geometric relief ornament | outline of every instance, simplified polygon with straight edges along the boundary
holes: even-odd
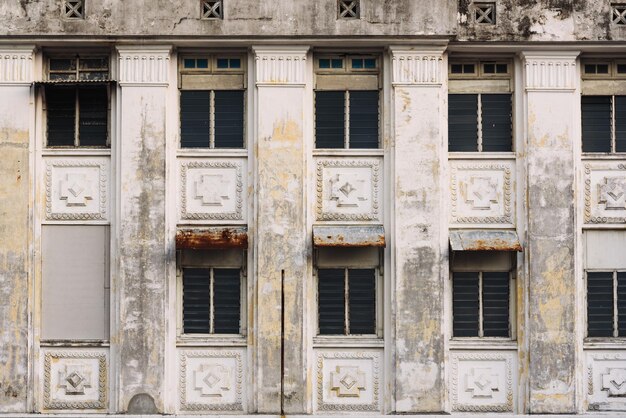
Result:
[[[584,165],[585,175],[585,194],[584,192],[585,206],[584,218],[586,224],[621,224],[626,223],[626,170],[626,164],[611,162],[589,162]]]
[[[242,359],[244,353],[240,351],[227,351],[181,350],[180,355],[179,383],[180,409],[186,411],[244,411],[244,398],[243,394],[244,370]]]
[[[213,161],[183,160],[180,165],[180,200],[181,220],[230,220],[243,221],[243,216],[245,183],[242,173],[243,161],[239,160]]]
[[[73,160],[62,160],[50,158],[46,160],[45,188],[46,192],[46,204],[45,211],[47,220],[107,220],[108,187],[107,174],[109,170],[109,160],[100,158],[89,158]]]
[[[626,351],[587,352],[586,357],[587,361],[588,391],[587,391],[589,407],[590,410],[604,411],[626,411]]]
[[[452,407],[453,411],[464,412],[513,412],[514,408],[512,369],[513,357],[514,353],[506,353],[453,353],[452,358],[452,372],[451,377]]]
[[[381,351],[334,352],[325,350],[317,352],[317,394],[315,405],[317,411],[380,411],[380,383],[382,376],[379,364],[380,364]]]
[[[472,162],[453,160],[451,164],[451,222],[458,224],[504,224],[513,225],[514,189],[512,174],[514,167],[514,161],[480,162]]]
[[[101,351],[97,352],[91,351],[84,352],[72,351],[66,352],[48,352],[44,353],[43,400],[43,409],[56,410],[83,409],[81,410],[106,409],[107,379],[107,354]]]
[[[381,178],[380,159],[318,159],[317,164],[317,176],[316,193],[317,197],[316,210],[316,216],[318,221],[380,221],[379,209],[382,191],[380,186]]]

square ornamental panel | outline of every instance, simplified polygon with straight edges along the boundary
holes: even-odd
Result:
[[[587,371],[587,397],[589,410],[600,411],[626,411],[626,350],[620,350],[618,351],[587,351],[585,355]]]
[[[316,220],[321,221],[362,221],[378,223],[382,222],[382,197],[383,173],[382,158],[343,158],[337,159],[321,158],[317,160],[316,187]]]
[[[451,382],[450,386],[451,394],[452,410],[456,412],[515,412],[514,388],[517,388],[515,372],[516,368],[515,356],[518,352],[512,351],[510,352],[455,352],[451,354]]]
[[[615,162],[611,161],[589,161],[584,164],[584,220],[586,224],[626,224],[626,163]]]
[[[513,226],[515,222],[514,218],[515,198],[515,160],[484,161],[450,160],[451,172],[450,197],[451,203],[451,223],[463,226],[474,227],[478,225]]]
[[[41,374],[43,394],[42,410],[96,410],[101,412],[107,409],[107,353],[104,349],[82,350],[46,350],[42,352],[43,362],[43,373]]]
[[[382,351],[368,350],[347,351],[319,350],[316,354],[316,389],[317,395],[314,399],[314,408],[318,411],[362,411],[381,412],[382,393],[383,389]]]
[[[244,159],[181,159],[179,165],[179,174],[180,182],[179,197],[180,219],[184,221],[240,221],[242,224],[245,220],[246,198],[246,165]]]
[[[245,367],[244,363],[245,353],[244,349],[215,349],[211,350],[197,349],[181,349],[179,353],[179,405],[180,411],[189,412],[215,411],[232,412],[245,412]]]
[[[109,158],[100,158],[87,157],[79,159],[45,158],[45,219],[51,221],[104,221],[108,220],[109,172]]]

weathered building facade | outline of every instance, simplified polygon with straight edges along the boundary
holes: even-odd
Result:
[[[461,414],[592,414],[626,409],[626,4],[590,0],[454,1],[365,0],[217,1],[183,0],[4,0],[0,12],[0,413],[89,414]]]

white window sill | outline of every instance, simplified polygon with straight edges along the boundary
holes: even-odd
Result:
[[[384,156],[384,149],[355,149],[339,148],[337,149],[315,149],[312,151],[313,155],[318,157],[329,156],[351,156],[355,157],[360,156],[366,157],[369,156]]]
[[[467,349],[488,350],[517,350],[518,346],[518,342],[510,339],[490,338],[457,338],[450,340],[449,347],[451,350],[458,349],[469,350]]]
[[[583,347],[585,349],[611,349],[626,350],[626,338],[622,337],[616,338],[606,338],[596,337],[594,338],[587,338],[584,340]]]
[[[109,347],[111,343],[107,340],[41,340],[40,343],[40,347],[61,347],[65,348],[74,347]]]
[[[376,336],[316,336],[313,340],[313,344],[314,348],[334,348],[338,347],[345,348],[384,348],[384,340]]]
[[[228,157],[234,157],[243,158],[248,156],[248,149],[243,149],[209,148],[178,148],[177,151],[177,157],[219,157],[223,158]]]
[[[248,345],[246,336],[242,335],[220,335],[198,334],[196,335],[180,335],[177,339],[176,343],[177,347],[200,346],[221,346],[240,347],[244,347]]]
[[[466,160],[471,159],[484,160],[499,159],[508,160],[512,160],[516,158],[515,152],[483,152],[473,151],[471,152],[449,152],[448,155],[449,160],[454,160],[459,159]]]

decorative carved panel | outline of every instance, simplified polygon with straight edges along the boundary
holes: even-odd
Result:
[[[20,49],[4,49],[0,50],[0,83],[21,84],[26,84],[32,82],[33,52],[33,46]]]
[[[578,52],[544,53],[539,53],[531,52],[523,54],[525,70],[525,87],[529,90],[573,90],[576,86],[577,82],[576,59]]]
[[[590,410],[622,411],[626,411],[626,350],[619,351],[610,351],[586,352],[587,380],[587,389],[588,405]]]
[[[117,47],[119,54],[119,83],[121,86],[128,85],[167,85],[169,78],[170,48],[161,46],[152,48],[148,47],[139,48],[124,46]]]
[[[100,221],[108,219],[108,207],[109,185],[108,177],[109,169],[109,158],[66,159],[52,158],[46,158],[45,193],[46,198],[45,215],[46,220],[69,220]]]
[[[622,224],[626,223],[626,163],[622,163],[613,161],[592,161],[584,163],[584,209],[585,207],[584,218],[586,224]]]
[[[180,216],[182,220],[189,220],[244,221],[244,216],[246,201],[245,160],[238,159],[220,160],[193,160],[183,159],[180,164]]]
[[[253,50],[255,54],[256,68],[256,85],[258,86],[304,85],[306,81],[306,56],[308,48],[299,47],[283,48],[269,48],[255,47]]]
[[[514,369],[514,363],[516,352],[495,352],[483,353],[475,352],[467,353],[456,352],[451,355],[452,368],[451,373],[451,392],[452,410],[458,412],[514,412],[514,398],[513,387],[515,387],[512,374]]]
[[[318,221],[365,221],[382,222],[382,167],[381,160],[376,158],[355,158],[327,159],[317,159],[317,193],[316,216]]]
[[[435,47],[429,49],[425,48],[417,51],[396,47],[398,48],[391,48],[392,55],[393,77],[392,81],[394,85],[437,85],[441,84],[445,69],[443,65],[443,49]]]
[[[317,367],[316,380],[317,396],[315,400],[315,408],[319,411],[381,411],[382,371],[380,366],[382,352],[362,350],[351,352],[337,352],[326,350],[319,350],[317,354]]]
[[[514,225],[515,192],[514,161],[510,160],[490,161],[473,161],[451,160],[451,222],[457,224],[467,224],[473,226],[477,224],[493,224],[509,226]]]
[[[179,373],[180,377],[179,384],[180,410],[185,411],[244,411],[245,392],[244,388],[245,380],[243,359],[246,353],[242,350],[181,350],[179,354],[180,364]]]
[[[103,410],[107,408],[107,353],[101,350],[79,351],[44,351],[43,356],[43,410]]]

